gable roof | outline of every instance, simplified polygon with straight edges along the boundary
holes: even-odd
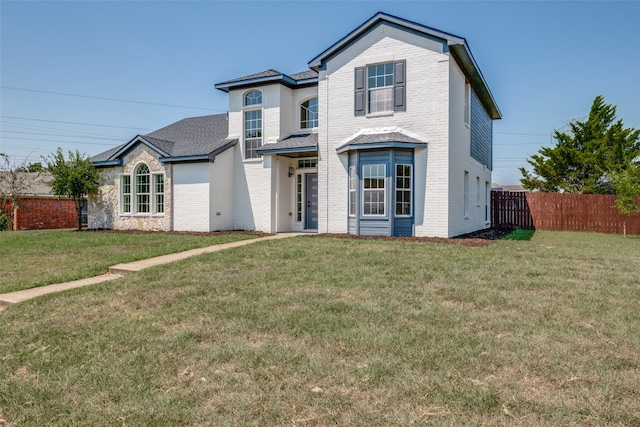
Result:
[[[445,45],[445,49],[449,50],[469,80],[492,119],[501,119],[501,113],[497,106],[493,97],[465,39],[461,37],[414,22],[381,12],[379,12],[311,60],[308,64],[309,68],[318,71],[324,67],[325,63],[378,26],[383,23],[426,37],[440,39]]]
[[[91,159],[95,166],[114,166],[119,165],[122,157],[139,144],[143,144],[160,154],[160,161],[166,163],[192,161],[213,161],[216,155],[237,143],[237,139],[228,139],[228,119],[226,114],[206,116],[187,118],[174,123],[145,135],[138,135],[128,142],[92,157]]]
[[[227,92],[232,89],[237,89],[272,83],[279,83],[291,88],[308,86],[317,84],[318,78],[318,72],[314,70],[309,70],[289,75],[272,69],[269,69],[264,71],[246,76],[229,80],[216,84],[214,88]]]

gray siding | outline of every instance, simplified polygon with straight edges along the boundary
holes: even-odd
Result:
[[[471,157],[492,170],[492,121],[479,100],[474,91],[471,92],[471,122],[470,126],[471,136],[471,146],[470,153]]]

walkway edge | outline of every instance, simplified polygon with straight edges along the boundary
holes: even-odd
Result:
[[[9,305],[31,299],[42,295],[104,282],[120,278],[127,274],[132,274],[138,271],[155,266],[169,263],[202,254],[215,252],[226,249],[243,246],[261,241],[279,239],[303,235],[306,233],[282,233],[259,238],[243,240],[200,248],[185,251],[127,263],[120,264],[110,267],[108,274],[62,283],[38,287],[4,294],[0,294],[0,312]]]

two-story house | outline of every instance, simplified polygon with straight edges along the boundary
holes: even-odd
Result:
[[[93,157],[94,165],[100,169],[102,184],[98,194],[90,198],[89,227],[132,229],[206,231],[240,229],[273,232],[300,231],[370,235],[430,236],[449,237],[485,228],[490,224],[489,207],[492,161],[492,120],[502,117],[464,38],[380,12],[308,62],[308,71],[290,75],[271,70],[219,83],[215,87],[229,94],[229,114],[185,119]]]

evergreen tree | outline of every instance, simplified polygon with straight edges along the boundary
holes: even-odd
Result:
[[[519,168],[523,176],[521,183],[525,189],[538,191],[596,194],[614,194],[615,190],[614,176],[635,165],[640,164],[640,130],[624,127],[622,120],[616,120],[616,106],[605,104],[603,96],[597,96],[593,102],[587,121],[575,120],[569,123],[570,132],[566,133],[557,130],[553,133],[558,145],[554,147],[543,147],[527,161],[533,168],[533,174],[524,168]]]

